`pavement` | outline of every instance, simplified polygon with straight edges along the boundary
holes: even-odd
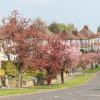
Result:
[[[0,100],[100,100],[100,72],[98,72],[95,77],[86,84],[82,85],[83,86],[79,86],[72,88],[68,89],[64,89],[48,92],[38,93],[34,94],[22,95],[16,96],[0,97]]]

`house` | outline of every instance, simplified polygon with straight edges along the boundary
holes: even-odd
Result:
[[[74,44],[78,45],[81,51],[86,51],[84,52],[91,51],[95,51],[100,50],[100,33],[94,34],[96,33],[94,33],[89,29],[87,25],[86,25],[78,32],[79,31],[74,31],[71,33],[65,33],[66,35],[65,34],[66,38],[66,42],[70,44]]]
[[[85,52],[90,51],[96,51],[100,50],[100,32],[99,32],[96,34],[91,31],[87,25],[85,25],[79,32],[77,31],[73,31],[72,33],[68,33],[65,31],[63,31],[64,37],[65,38],[67,43],[71,45],[74,44],[79,48],[80,48],[81,51],[87,51]],[[13,42],[9,42],[11,43],[8,45],[4,39],[4,37],[0,36],[0,61],[7,61],[8,59],[7,55],[5,54],[2,46],[2,44],[3,42],[5,46],[14,45],[13,44]],[[52,31],[51,33],[47,28],[45,28],[44,33],[51,35],[53,35]],[[16,59],[16,55],[11,54],[9,55],[11,60],[12,60]]]
[[[88,51],[93,49],[92,44],[94,42],[94,38],[92,36],[94,33],[89,29],[87,25],[85,25],[84,28],[79,31],[79,35],[80,39],[81,50],[86,51]]]
[[[99,32],[95,34],[93,38],[94,38],[93,48],[95,51],[99,51],[100,49],[100,32]]]
[[[16,55],[9,53],[9,59],[7,53],[5,53],[7,47],[9,46],[13,46],[14,44],[15,43],[11,41],[8,43],[9,42],[5,40],[4,37],[3,38],[0,34],[0,68],[1,66],[2,61],[8,61],[10,59],[12,61],[14,61],[16,57]],[[4,49],[5,49],[5,50],[4,51]]]

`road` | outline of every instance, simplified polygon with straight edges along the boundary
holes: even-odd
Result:
[[[100,100],[100,72],[98,72],[95,78],[94,78],[89,82],[86,84],[85,85],[72,88],[68,89],[64,89],[50,92],[43,93],[39,93],[26,95],[17,96],[5,97],[1,97],[0,100]]]

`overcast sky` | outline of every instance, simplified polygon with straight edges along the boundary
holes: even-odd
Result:
[[[45,20],[49,23],[51,23],[53,21],[59,22],[67,24],[67,23],[71,23],[75,24],[78,28],[79,29],[83,27],[85,25],[89,25],[90,28],[95,32],[96,32],[97,27],[100,23],[100,0],[0,0],[0,18],[3,18],[1,17],[10,15],[10,12],[14,10],[18,10],[21,14],[23,16],[30,18],[35,18],[40,17]]]

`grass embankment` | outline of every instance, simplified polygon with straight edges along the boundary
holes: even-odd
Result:
[[[100,71],[100,67],[97,68],[92,70],[93,69],[87,70],[86,70],[84,75],[74,75],[73,78],[70,79],[63,84],[59,84],[47,86],[46,85],[42,86],[39,86],[31,88],[19,89],[5,90],[0,90],[0,96],[4,96],[18,94],[19,94],[34,93],[39,92],[52,90],[64,88],[68,88],[80,85],[85,83],[94,76],[94,74],[98,71]]]

